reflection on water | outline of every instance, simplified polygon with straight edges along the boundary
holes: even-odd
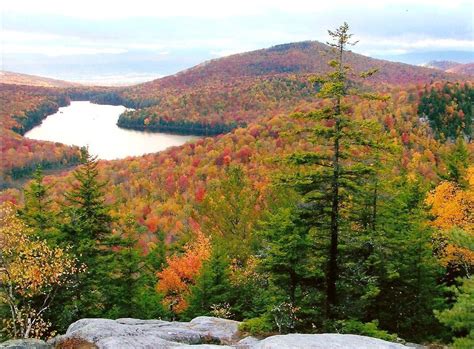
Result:
[[[130,156],[136,156],[161,151],[169,147],[183,144],[189,140],[199,138],[195,136],[188,136],[159,133],[153,133],[122,129],[116,125],[119,115],[127,109],[123,106],[99,105],[84,101],[75,101],[69,106],[60,108],[58,112],[47,117],[42,123],[25,134],[30,139],[58,142],[70,145],[89,146],[89,152],[101,159],[118,159]]]

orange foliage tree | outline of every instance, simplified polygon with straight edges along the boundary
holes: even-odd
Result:
[[[201,269],[203,262],[209,259],[211,251],[210,239],[205,237],[203,233],[199,231],[195,241],[186,245],[182,255],[177,255],[167,258],[168,267],[157,273],[158,281],[156,288],[158,292],[164,294],[163,304],[169,308],[171,312],[178,314],[185,310],[187,307],[186,299],[190,292],[190,288],[194,283]]]

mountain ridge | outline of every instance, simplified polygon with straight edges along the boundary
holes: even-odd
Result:
[[[82,84],[63,80],[34,75],[27,74],[2,70],[0,73],[0,83],[16,85],[23,85],[39,87],[52,87],[59,88],[76,87],[83,86]]]
[[[158,84],[167,86],[172,82],[194,84],[197,78],[217,78],[264,76],[286,73],[322,73],[328,70],[327,62],[330,58],[331,48],[327,45],[317,41],[302,41],[275,45],[270,47],[231,55],[206,61],[175,74],[132,86],[132,88],[152,86]],[[402,72],[404,82],[413,82],[413,80],[442,79],[452,79],[456,77],[449,74],[442,74],[432,69],[409,64],[368,57],[354,52],[347,53],[349,63],[355,63],[354,68],[362,70],[370,69],[373,65],[383,71],[387,71],[386,67],[393,68],[403,68],[417,72],[410,78],[408,72]],[[393,73],[378,79],[390,83],[397,83]],[[320,57],[312,54],[323,53]]]

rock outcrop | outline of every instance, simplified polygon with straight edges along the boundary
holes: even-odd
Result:
[[[3,349],[50,349],[51,347],[50,345],[43,341],[38,339],[33,339],[29,338],[31,339],[23,339],[11,340],[1,343],[0,344],[0,348]]]
[[[216,348],[255,349],[367,349],[398,349],[409,348],[403,345],[369,337],[345,334],[299,334],[277,335],[260,340],[253,337],[242,337],[238,330],[239,322],[211,317],[198,317],[189,322],[171,322],[159,320],[140,320],[127,318],[114,320],[106,319],[82,319],[70,325],[65,335],[56,337],[49,341],[47,346],[43,341],[40,347],[30,346],[2,346],[9,342],[0,344],[0,348],[26,348],[30,349],[65,348],[71,349],[82,348],[117,349],[191,349],[195,348],[206,349]]]
[[[239,322],[235,321],[210,317],[198,317],[189,322],[170,322],[159,320],[140,320],[127,318],[114,320],[106,319],[82,319],[70,325],[65,335],[56,337],[49,344],[58,344],[70,338],[80,338],[94,344],[101,349],[130,348],[170,348],[202,345],[208,345],[221,345],[236,343],[239,339],[238,334],[238,328]]]
[[[269,337],[261,341],[251,349],[291,349],[295,348],[322,349],[398,349],[407,348],[406,346],[374,338],[356,335],[346,334],[290,334],[286,335],[278,335]]]

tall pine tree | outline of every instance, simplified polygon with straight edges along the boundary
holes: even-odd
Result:
[[[368,189],[365,185],[367,178],[373,176],[376,157],[370,150],[379,146],[376,136],[380,129],[376,122],[362,119],[351,112],[351,102],[355,99],[382,99],[383,97],[358,90],[350,79],[352,72],[350,67],[345,62],[345,54],[347,47],[356,44],[350,41],[352,36],[349,32],[349,26],[345,23],[334,31],[329,31],[332,42],[328,43],[334,50],[336,58],[328,63],[333,70],[324,76],[316,76],[311,79],[319,89],[318,96],[326,100],[323,108],[304,113],[296,113],[295,117],[307,120],[310,124],[305,130],[306,138],[318,147],[320,151],[299,152],[292,155],[289,160],[300,167],[298,175],[286,177],[285,181],[294,186],[303,194],[304,202],[302,206],[308,223],[317,231],[315,244],[324,249],[321,255],[326,256],[325,271],[325,312],[328,319],[337,318],[338,294],[339,275],[341,275],[341,233],[347,234],[352,228],[351,213],[358,209],[355,198]],[[360,73],[359,77],[365,78],[375,74],[375,69]]]
[[[73,303],[69,309],[70,315],[73,319],[103,315],[111,306],[108,301],[109,296],[107,290],[110,273],[107,262],[110,260],[109,256],[112,252],[110,248],[112,232],[111,224],[112,218],[109,212],[109,207],[105,202],[103,189],[106,184],[99,179],[98,163],[95,157],[90,156],[86,149],[82,149],[82,163],[74,172],[74,180],[71,191],[65,193],[66,203],[64,208],[65,222],[61,228],[63,244],[70,246],[72,252],[87,268],[87,272],[82,275],[71,299]]]

